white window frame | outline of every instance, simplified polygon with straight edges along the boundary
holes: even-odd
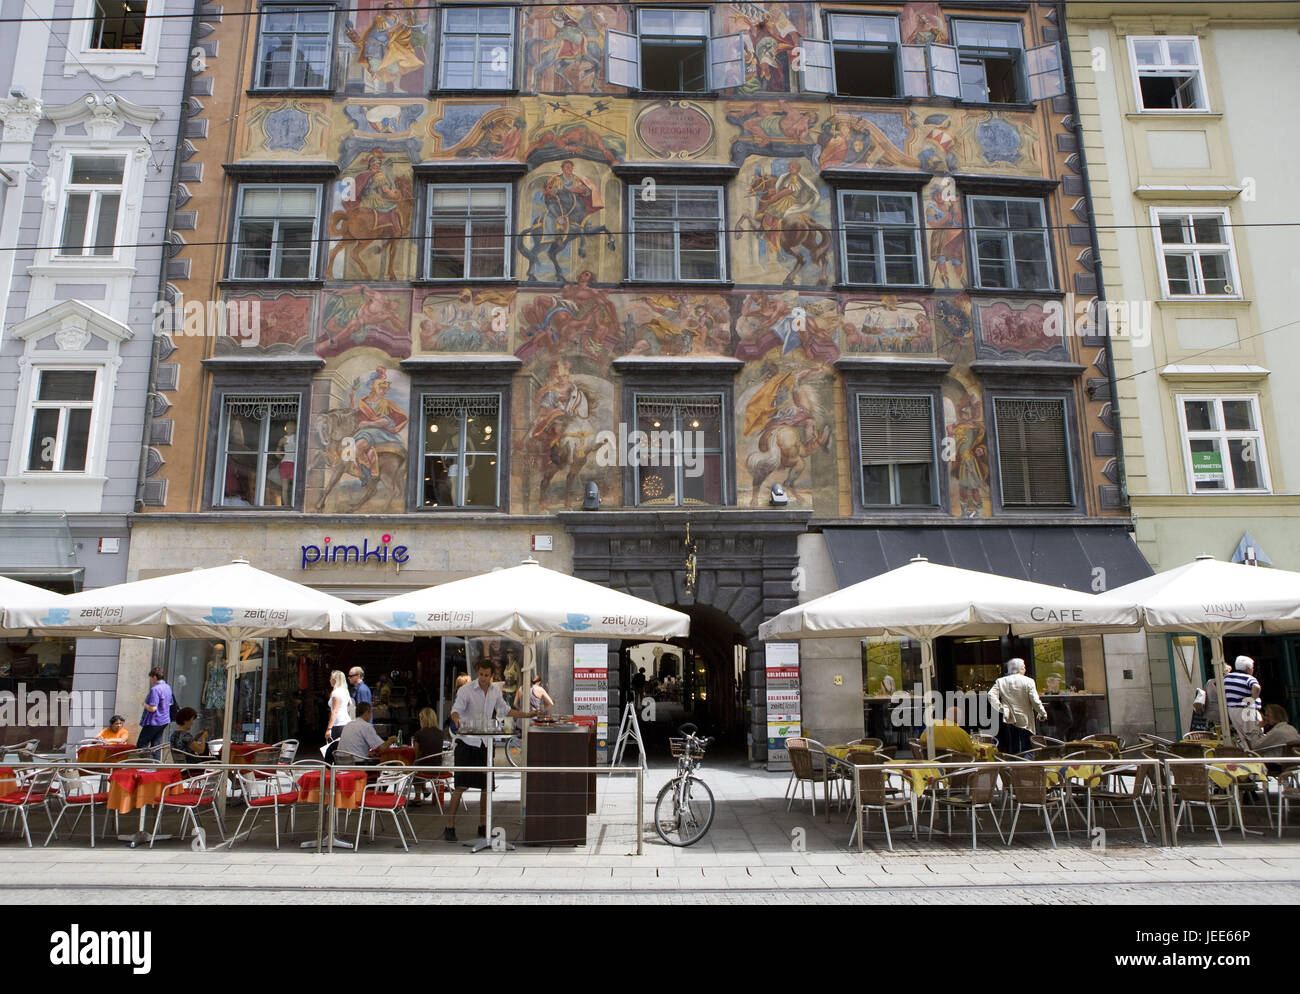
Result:
[[[293,435],[298,438],[303,425],[302,399],[298,394],[281,391],[257,390],[243,391],[231,390],[219,396],[221,407],[218,420],[216,467],[213,483],[213,510],[230,508],[281,509],[295,507],[302,492],[305,475],[294,454],[295,474],[293,490],[294,505],[260,503],[248,505],[226,503],[225,484],[229,456],[228,439],[228,401],[244,401],[256,397],[269,403],[294,401],[297,408]],[[273,418],[269,416],[263,420],[260,432],[257,476],[253,492],[259,499],[265,496],[267,481],[268,464],[277,440],[271,438],[270,431]]]
[[[1265,437],[1258,394],[1180,393],[1175,395],[1176,410],[1188,495],[1263,494],[1272,492]],[[1257,488],[1239,488],[1234,485],[1216,489],[1198,489],[1195,484],[1190,444],[1194,439],[1217,439],[1222,459],[1225,482],[1235,482],[1227,444],[1229,440],[1257,439],[1256,452],[1262,486]],[[1256,428],[1252,430],[1233,429],[1203,430],[1190,430],[1187,424],[1185,403],[1189,401],[1209,401],[1216,405],[1219,425],[1224,424],[1222,407],[1223,401],[1250,402]]]
[[[1208,89],[1204,68],[1204,62],[1198,38],[1193,36],[1128,36],[1127,41],[1131,78],[1134,89],[1135,105],[1139,113],[1156,114],[1205,114],[1211,112]],[[1145,108],[1141,87],[1141,76],[1167,76],[1184,73],[1195,73],[1197,96],[1202,106],[1182,108]],[[1179,64],[1168,61],[1168,41],[1192,42],[1196,55],[1196,64]],[[1139,66],[1136,49],[1138,42],[1157,42],[1166,61],[1158,66]]]
[[[127,196],[130,185],[131,155],[122,149],[102,150],[69,150],[62,174],[59,197],[59,206],[55,226],[56,237],[52,246],[53,258],[60,261],[93,262],[116,262],[120,257]],[[76,158],[118,158],[122,160],[122,180],[117,184],[72,184],[72,170]],[[71,196],[78,193],[90,193],[90,209],[87,214],[87,231],[83,233],[85,244],[81,253],[63,253],[63,232]],[[99,254],[92,252],[97,238],[89,235],[89,229],[97,225],[99,203],[104,193],[116,192],[119,198],[117,217],[115,221],[112,253]]]
[[[266,283],[287,283],[313,281],[318,278],[320,258],[322,185],[313,183],[240,183],[237,188],[234,221],[228,270],[228,278],[235,281]],[[311,259],[306,277],[284,277],[268,273],[266,277],[242,276],[237,271],[240,257],[244,194],[247,189],[261,189],[273,188],[278,190],[311,189],[315,196],[315,208],[313,222]],[[281,269],[283,242],[278,236],[280,218],[276,217],[276,237],[273,243],[271,262],[273,272]]]
[[[915,287],[925,285],[925,268],[921,244],[921,227],[920,206],[916,194],[908,191],[869,189],[842,189],[837,192],[840,226],[841,279],[844,284],[858,286]],[[913,255],[917,279],[908,283],[892,283],[886,278],[874,283],[860,283],[850,279],[847,243],[849,230],[872,230],[879,262],[880,276],[887,277],[883,247],[883,235],[885,231],[911,230],[913,237]],[[913,222],[911,226],[874,222],[856,222],[848,218],[845,206],[845,198],[853,195],[896,196],[908,199],[912,205]]]
[[[321,3],[297,3],[287,0],[281,3],[266,3],[259,8],[252,85],[253,90],[278,92],[293,91],[319,93],[332,90],[334,83],[334,67],[337,38],[337,5]],[[265,52],[263,48],[265,39],[263,18],[269,12],[308,9],[329,12],[330,22],[326,35],[328,51],[326,63],[325,80],[320,86],[296,86],[292,81],[286,86],[274,86],[261,83]],[[299,34],[317,34],[294,31],[295,45]]]
[[[840,93],[838,79],[834,69],[834,58],[836,50],[842,48],[848,51],[886,53],[893,54],[895,65],[894,93],[888,95],[888,99],[928,95],[928,86],[916,86],[917,82],[924,84],[926,78],[925,67],[925,55],[923,46],[906,46],[902,43],[899,15],[886,13],[838,11],[826,12],[826,42],[829,46],[830,61],[831,91],[837,96],[845,96],[851,99],[887,99]],[[834,30],[836,17],[841,18],[859,18],[892,22],[894,38],[890,42],[874,41],[865,42],[844,38],[837,38]],[[918,50],[920,54],[920,67],[913,66],[911,71],[919,74],[919,81],[914,76],[910,76],[906,63],[905,49]],[[816,88],[810,92],[822,92]]]
[[[32,383],[29,402],[25,410],[25,429],[23,433],[23,460],[22,471],[24,475],[51,476],[89,476],[99,428],[97,415],[99,407],[97,401],[102,389],[103,368],[95,365],[43,364],[31,368]],[[56,462],[61,464],[66,453],[68,412],[74,409],[89,410],[90,418],[85,465],[82,469],[68,470],[59,465],[51,469],[30,468],[30,453],[35,430],[36,413],[38,409],[58,409],[60,413],[55,439],[58,444]],[[44,374],[52,372],[90,372],[95,376],[91,399],[87,401],[43,401],[39,399],[39,387]]]
[[[426,245],[422,254],[422,261],[426,280],[441,282],[462,282],[468,280],[487,282],[512,279],[512,223],[514,211],[514,196],[513,185],[506,183],[446,183],[427,183],[424,221]],[[494,277],[479,277],[470,275],[470,260],[469,253],[472,229],[471,221],[472,215],[466,213],[466,234],[464,266],[464,275],[457,277],[434,277],[433,272],[433,193],[441,189],[495,189],[504,190],[506,195],[505,212],[505,241],[503,249],[503,260],[502,275]]]
[[[418,507],[423,510],[443,510],[445,505],[427,503],[424,484],[426,469],[431,458],[454,455],[460,469],[456,477],[453,504],[445,506],[454,510],[468,509],[481,511],[501,507],[503,469],[502,434],[508,434],[508,428],[503,426],[505,399],[501,391],[488,391],[459,393],[445,390],[426,390],[420,396],[418,429],[421,441],[420,461],[418,474],[419,486]],[[495,399],[497,406],[496,450],[491,452],[467,449],[468,439],[468,419],[465,412],[461,413],[458,442],[455,452],[429,452],[427,443],[429,434],[426,401],[430,399],[474,400]],[[473,456],[494,456],[496,461],[495,503],[465,505],[465,490],[468,477],[468,459]]]
[[[713,279],[698,280],[682,278],[681,273],[681,241],[680,218],[674,217],[673,276],[660,280],[636,276],[636,206],[640,201],[640,186],[628,184],[627,189],[631,202],[628,214],[629,238],[627,260],[629,278],[636,282],[657,282],[708,285],[727,282],[726,208],[725,187],[716,185],[677,183],[672,185],[659,185],[657,189],[659,194],[669,190],[675,191],[681,189],[714,191],[717,197],[718,209],[718,276]]]
[[[685,439],[684,432],[693,429],[683,426],[683,407],[689,406],[691,398],[717,399],[720,423],[717,448],[699,448],[697,456],[718,455],[720,469],[719,492],[720,499],[718,504],[688,503],[683,500],[685,460],[675,451],[668,455],[668,467],[662,466],[663,454],[658,455],[661,465],[642,465],[640,461],[641,451],[637,452],[631,463],[634,503],[639,507],[722,507],[727,505],[728,493],[727,450],[729,421],[726,394],[720,390],[676,391],[675,396],[682,401],[682,407],[673,407],[673,425],[653,430],[669,432],[672,438]],[[667,468],[672,469],[674,492],[674,504],[649,503],[641,497],[642,472],[647,471],[661,471]],[[635,430],[639,430],[641,399],[663,398],[665,393],[639,389],[634,392],[632,404],[632,415]]]
[[[968,246],[973,269],[971,284],[980,289],[999,290],[1009,292],[1035,292],[1056,290],[1057,283],[1048,223],[1047,208],[1044,198],[979,194],[968,194],[966,198],[967,224],[970,233]],[[1012,233],[1036,231],[1041,233],[1047,269],[1048,284],[1044,287],[1024,288],[1019,286],[1016,272],[1014,251],[1009,251],[1011,286],[1005,287],[985,285],[982,280],[978,244],[979,232],[1004,232],[1009,250],[1013,248],[1011,237]],[[973,205],[978,200],[1030,203],[1038,205],[1042,228],[1021,229],[980,227],[975,223]]]
[[[481,52],[480,40],[484,35],[495,36],[494,32],[449,32],[447,28],[447,17],[452,11],[467,10],[494,9],[489,5],[455,5],[442,7],[439,22],[438,53],[438,88],[459,91],[469,90],[499,93],[515,89],[517,33],[517,22],[514,7],[494,8],[508,11],[512,19],[507,33],[509,40],[507,51],[508,59],[505,82],[503,86],[489,86],[478,83],[480,60],[476,58],[474,71],[476,82],[472,87],[449,86],[445,77],[445,54],[444,45],[449,34],[455,37],[471,37],[475,39],[475,52],[477,57]]]
[[[609,29],[606,33],[606,50],[605,67],[607,82],[645,93],[705,93],[742,86],[745,81],[744,54],[744,37],[742,33],[713,36],[707,33],[712,30],[711,6],[679,7],[649,4],[632,8],[632,25],[628,32]],[[701,13],[705,15],[705,35],[651,35],[645,37],[671,39],[676,37],[699,38],[704,44],[705,68],[705,86],[699,91],[652,91],[643,89],[641,14],[648,11],[676,13]]]
[[[102,81],[111,82],[133,74],[151,80],[157,76],[162,27],[167,20],[166,0],[147,0],[145,27],[140,50],[91,48],[94,25],[95,0],[74,0],[72,13],[67,32],[63,74],[66,79],[86,72]]]
[[[1230,210],[1217,207],[1151,207],[1150,214],[1156,258],[1164,300],[1173,301],[1202,300],[1233,300],[1242,298],[1241,277],[1237,259]],[[1188,255],[1192,261],[1192,274],[1199,290],[1205,286],[1200,258],[1201,252],[1221,252],[1227,249],[1230,285],[1234,292],[1225,294],[1209,294],[1203,293],[1171,294],[1166,259],[1166,253]],[[1221,221],[1226,239],[1223,243],[1174,243],[1166,248],[1161,227],[1162,218],[1179,217],[1190,220],[1196,216],[1217,216]]]

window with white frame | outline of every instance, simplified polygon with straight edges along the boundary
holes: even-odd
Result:
[[[304,280],[313,278],[316,267],[321,191],[320,186],[312,184],[277,185],[263,184],[241,184],[238,189],[230,278],[240,280],[296,279]]]
[[[932,506],[936,504],[934,427],[931,397],[861,394],[857,396],[863,504],[867,506]]]
[[[495,507],[499,505],[501,470],[500,462],[501,398],[500,394],[426,394],[423,398],[423,469],[422,506],[427,507]]]
[[[1173,210],[1154,208],[1152,212],[1156,233],[1157,251],[1166,297],[1231,297],[1240,296],[1228,211],[1223,209]]]
[[[903,60],[898,19],[894,17],[835,13],[827,15],[827,32],[833,66],[833,92],[842,96],[877,97],[891,98],[907,95],[925,95],[927,91],[924,48],[909,45],[920,57]],[[806,88],[821,92],[816,80]],[[904,61],[911,69],[905,74]]]
[[[744,38],[740,33],[710,37],[710,10],[683,8],[640,8],[636,16],[636,35],[610,30],[606,32],[606,75],[609,83],[647,91],[672,92],[700,92],[736,87],[745,83],[745,55]]]
[[[426,270],[428,279],[496,279],[510,277],[509,237],[511,210],[511,187],[505,184],[483,184],[449,185],[438,184],[428,186],[428,246]]]
[[[489,90],[511,89],[514,81],[514,9],[506,6],[466,7],[443,8],[439,68],[439,84],[442,89]]]
[[[218,439],[217,488],[214,503],[222,507],[266,507],[293,506],[296,499],[299,475],[297,461],[300,399],[296,394],[227,394],[223,397]]]
[[[270,89],[321,89],[329,87],[332,56],[334,49],[334,7],[318,5],[275,5],[262,7],[259,16],[259,43],[256,73],[256,87]]]
[[[1020,103],[1047,99],[1065,94],[1064,66],[1059,41],[1025,49],[1021,23],[1017,21],[957,19],[953,21],[954,45],[929,44],[925,46],[931,91],[936,95],[973,103]],[[904,58],[909,61],[905,45]]]
[[[94,0],[94,14],[90,31],[89,48],[100,50],[137,50],[142,49],[148,4],[146,0]]]
[[[640,187],[630,187],[632,227],[631,235],[630,266],[632,280],[682,282],[722,281],[725,273],[723,191],[721,187],[662,186],[656,187],[654,199],[647,199],[640,195]]]
[[[1209,110],[1199,42],[1195,36],[1179,37],[1164,36],[1142,37],[1129,36],[1128,43],[1135,84],[1138,110],[1142,111]]]
[[[726,492],[723,450],[724,422],[722,394],[636,394],[635,406],[637,450],[633,464],[636,503],[643,506],[721,505]]]
[[[110,257],[114,255],[121,211],[126,157],[118,155],[75,154],[70,156],[63,192],[63,204],[58,254],[65,257],[76,256]]]
[[[1193,396],[1179,395],[1177,399],[1186,460],[1189,489],[1195,492],[1268,491],[1269,485],[1258,399],[1255,395],[1218,396]]]
[[[976,268],[976,285],[982,288],[1017,290],[1049,290],[1053,287],[1045,209],[1042,199],[986,196],[969,196],[967,200]]]
[[[1065,400],[1051,398],[1011,398],[994,399],[994,411],[1003,507],[1050,507],[1073,506],[1074,500],[1069,457]]]
[[[90,446],[97,376],[97,372],[92,369],[45,368],[34,371],[37,380],[34,398],[32,402],[28,452],[25,468],[27,472],[82,473],[87,472],[87,458]]]
[[[841,251],[844,269],[843,278],[846,283],[876,285],[917,285],[921,282],[920,235],[916,197],[910,193],[900,193],[844,190],[839,192],[841,231]]]

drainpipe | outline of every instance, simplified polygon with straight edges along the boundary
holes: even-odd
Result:
[[[193,74],[190,64],[191,53],[198,44],[199,16],[203,0],[194,0],[190,38],[181,62],[184,74],[184,82],[179,109],[177,129],[173,152],[173,165],[169,188],[168,204],[161,255],[156,300],[165,300],[165,295],[171,244],[170,240],[176,207],[176,191],[182,160],[180,152],[184,139]],[[142,510],[142,494],[147,478],[147,469],[153,414],[153,401],[156,391],[156,378],[159,361],[157,346],[150,323],[151,352],[145,413],[139,463],[135,511]]]
[[[1097,289],[1098,314],[1103,314],[1106,297],[1090,180],[1075,81],[1069,51],[1065,0],[1060,0],[1055,4],[1063,51],[1062,64],[1065,75],[1077,141],[1077,149],[1088,209],[1090,243],[1095,262],[1094,271]],[[1114,356],[1110,341],[1110,329],[1107,321],[1106,330],[1108,362],[1106,372],[1115,427],[1116,456],[1120,477],[1122,509],[1130,510],[1124,454],[1124,445],[1114,367]]]

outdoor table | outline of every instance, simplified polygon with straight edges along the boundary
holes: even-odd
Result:
[[[13,769],[9,768],[0,768],[0,798],[18,792],[19,788],[17,777]]]
[[[1119,744],[1109,740],[1079,740],[1066,742],[1062,748],[1069,750],[1075,750],[1089,748],[1099,748],[1105,750],[1118,759],[1122,754],[1122,749]]]
[[[253,761],[273,764],[278,761],[278,754],[273,754],[269,751],[271,747],[266,743],[258,743],[246,743],[232,744],[230,748],[230,763],[245,765]],[[251,755],[260,751],[268,751],[263,755],[250,760]]]
[[[826,754],[838,760],[846,760],[850,751],[855,751],[874,752],[876,747],[872,745],[849,745],[834,745],[825,747]]]
[[[128,768],[113,772],[110,777],[107,808],[121,814],[126,814],[135,809],[140,811],[138,831],[131,835],[120,835],[118,840],[128,842],[132,848],[145,840],[154,841],[170,839],[169,835],[152,835],[145,830],[146,807],[160,803],[164,787],[182,780],[181,770],[165,769],[136,769]]]
[[[376,759],[381,763],[396,761],[405,766],[413,766],[416,758],[414,746],[401,745],[379,750]]]
[[[354,847],[350,843],[336,836],[337,813],[338,809],[355,810],[361,808],[367,783],[367,773],[363,771],[339,771],[334,773],[334,791],[328,801],[330,808],[330,828],[328,842],[332,839],[334,845],[350,849]],[[304,773],[297,782],[298,799],[300,803],[320,803],[322,777],[325,771],[314,770]],[[313,841],[302,842],[300,848],[310,848],[317,844]]]
[[[1265,761],[1224,760],[1207,766],[1207,772],[1210,780],[1220,788],[1228,789],[1236,782],[1252,780],[1267,781],[1268,774]]]
[[[135,750],[136,746],[129,743],[106,743],[100,744],[83,746],[77,750],[77,759],[78,763],[95,764],[113,762],[117,756]]]
[[[483,794],[483,802],[486,806],[485,837],[473,843],[465,843],[476,853],[491,846],[493,841],[492,809],[491,798],[494,788],[494,759],[497,746],[502,741],[508,741],[513,737],[513,733],[494,731],[480,731],[461,728],[457,733],[458,737],[469,736],[487,739],[491,742],[487,750],[487,772],[486,789]],[[505,841],[505,850],[512,851],[516,848],[509,841]]]

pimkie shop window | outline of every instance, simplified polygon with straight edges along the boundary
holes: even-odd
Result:
[[[220,507],[293,507],[296,498],[299,402],[298,395],[246,395],[228,394],[223,397],[218,439],[217,490],[213,503]]]
[[[424,395],[422,429],[424,461],[422,504],[425,508],[450,507],[496,507],[499,503],[500,461],[500,417],[501,399],[499,394],[461,395]]]

